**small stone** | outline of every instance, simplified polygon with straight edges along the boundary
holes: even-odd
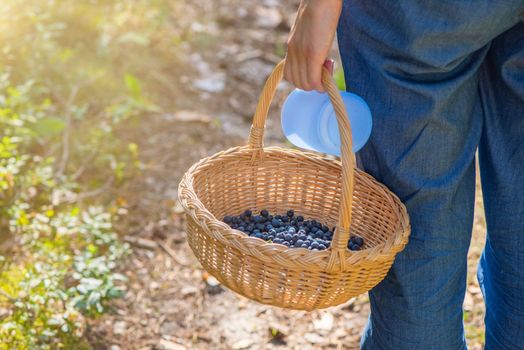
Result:
[[[198,290],[199,289],[193,286],[187,286],[183,288],[182,287],[181,293],[183,297],[187,297],[188,296],[197,294]]]
[[[161,350],[187,350],[187,348],[183,345],[164,339],[161,339],[158,344],[156,348],[156,349]]]
[[[315,333],[307,333],[304,335],[305,341],[306,339],[309,343],[316,344],[321,344],[325,342],[326,340],[325,338]]]
[[[212,276],[208,276],[206,279],[206,289],[209,294],[213,295],[221,293],[223,290],[223,289],[220,284],[220,283],[217,279]]]
[[[194,86],[198,89],[208,92],[219,92],[224,91],[226,78],[226,74],[222,72],[219,72],[211,74],[206,78],[194,80]]]
[[[270,7],[258,6],[256,9],[256,24],[261,27],[266,28],[274,28],[280,25],[283,20],[283,16],[276,7]]]
[[[125,321],[116,321],[114,325],[113,326],[113,333],[116,335],[120,335],[124,334],[127,328],[127,325]]]
[[[468,290],[472,295],[476,295],[481,293],[481,290],[479,286],[475,284],[472,284],[468,286]]]
[[[247,339],[242,339],[232,344],[232,348],[233,350],[237,350],[250,349],[253,344],[254,343],[252,339],[246,338]]]
[[[327,312],[322,315],[320,319],[314,320],[313,323],[315,330],[322,331],[328,331],[332,329],[334,321],[334,316],[330,313]]]
[[[474,306],[474,301],[472,296],[471,293],[467,292],[466,291],[463,306],[464,310],[467,311],[472,311]]]

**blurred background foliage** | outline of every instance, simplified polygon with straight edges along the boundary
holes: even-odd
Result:
[[[125,130],[138,125],[138,120],[146,114],[172,108],[166,89],[170,89],[170,77],[184,33],[177,31],[168,20],[176,9],[176,2],[165,0],[2,0],[0,7],[0,240],[0,349],[29,349],[90,348],[82,339],[86,317],[93,318],[107,311],[107,301],[123,295],[126,279],[114,270],[130,249],[120,242],[113,228],[114,221],[127,213],[118,196],[118,189],[127,179],[140,173],[139,148],[126,134]]]

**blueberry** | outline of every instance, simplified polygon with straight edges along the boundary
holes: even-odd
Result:
[[[359,236],[355,236],[354,239],[354,243],[360,247],[363,246],[364,242],[363,238]]]
[[[268,240],[273,241],[275,238],[275,236],[271,234],[268,235]]]
[[[272,221],[273,220],[273,216],[271,215],[270,214],[267,218],[268,221]]]
[[[349,249],[353,251],[357,251],[360,250],[360,247],[354,244],[352,244]]]
[[[276,235],[277,234],[276,230],[272,229],[269,229],[268,232],[270,235]]]
[[[303,222],[304,221],[304,217],[300,215],[299,216],[298,215],[296,219],[297,221],[298,222]]]
[[[243,231],[245,231],[245,230],[244,226],[240,226],[236,229],[238,230]]]
[[[250,217],[251,217],[252,213],[252,211],[250,210],[246,210],[244,213],[245,216]]]
[[[256,223],[258,224],[255,224],[256,229],[261,230],[261,231],[264,230],[265,226],[261,223]]]
[[[299,229],[297,233],[300,235],[305,235],[306,233],[306,231],[302,229]]]
[[[284,235],[284,239],[287,241],[290,241],[292,239],[292,235],[288,233]]]
[[[265,210],[261,210],[260,215],[264,217],[268,217],[269,213],[268,211],[264,209]]]
[[[230,225],[231,228],[235,229],[239,226],[238,225],[233,223],[233,224]]]
[[[295,243],[298,239],[299,237],[299,235],[295,233],[295,234],[292,235],[292,239]]]
[[[329,230],[330,229],[326,226],[324,224],[321,228],[323,232],[328,232]]]
[[[281,221],[285,223],[289,221],[289,218],[284,216],[285,217],[282,217]]]
[[[294,210],[288,210],[287,212],[287,216],[291,218],[292,217],[294,216]]]
[[[258,238],[262,239],[263,237],[262,233],[258,232],[256,234],[255,232],[255,237]]]
[[[262,221],[262,217],[258,215],[257,215],[253,217],[254,222],[257,223],[261,223]]]
[[[282,244],[289,247],[290,245],[291,244],[287,241],[283,241],[285,242],[282,242]]]
[[[307,246],[305,243],[300,246],[302,248],[308,248],[308,244]]]
[[[274,218],[271,222],[272,226],[276,228],[280,227],[280,223],[279,220],[275,219]]]
[[[290,220],[291,225],[296,226],[297,225],[297,221],[296,220],[292,220],[291,222]]]
[[[291,232],[295,233],[296,231],[297,230],[293,227],[290,227],[288,231]]]
[[[319,244],[319,250],[323,250],[327,249],[326,245],[322,244]]]
[[[310,231],[312,233],[316,233],[318,230],[318,228],[314,226],[313,226]]]
[[[279,220],[283,218],[282,217],[281,215],[275,215],[274,218],[275,219]]]
[[[319,244],[315,241],[311,243],[311,247],[314,249],[318,249],[319,248]]]
[[[278,244],[282,243],[283,240],[282,239],[277,237],[278,238],[274,238],[273,243],[280,243]]]
[[[299,247],[303,245],[304,243],[304,241],[300,239],[298,239],[295,243],[295,245],[299,246]]]
[[[284,234],[282,232],[278,232],[276,235],[277,238],[282,239],[284,238]]]

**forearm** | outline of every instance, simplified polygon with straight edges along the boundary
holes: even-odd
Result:
[[[300,4],[295,22],[290,32],[286,58],[286,65],[284,75],[287,80],[295,84],[296,86],[305,90],[316,90],[323,91],[321,80],[321,72],[322,66],[327,57],[333,41],[342,7],[342,0],[302,0]]]

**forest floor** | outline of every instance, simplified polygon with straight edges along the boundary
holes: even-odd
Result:
[[[245,143],[257,99],[265,78],[283,54],[285,41],[296,9],[297,2],[220,0],[210,1],[184,2],[184,16],[180,21],[198,34],[187,42],[186,67],[180,68],[179,80],[172,82],[171,95],[178,109],[166,114],[155,114],[143,119],[136,135],[140,139],[141,161],[145,165],[143,176],[128,185],[123,199],[130,215],[119,225],[125,239],[133,245],[133,253],[120,268],[130,279],[129,288],[125,298],[115,302],[113,312],[90,323],[87,336],[95,349],[164,349],[168,350],[203,349],[358,349],[359,340],[370,310],[366,294],[340,306],[321,311],[307,312],[283,310],[262,305],[239,296],[217,284],[201,267],[194,257],[187,243],[182,210],[177,203],[177,186],[182,175],[192,163],[219,150]],[[464,304],[466,333],[470,350],[482,349],[484,340],[483,320],[484,308],[476,276],[476,265],[484,243],[485,225],[480,188],[478,192],[472,244],[469,256],[468,287]],[[278,92],[268,119],[267,144],[285,144],[279,128],[279,107],[292,86],[284,83]]]

